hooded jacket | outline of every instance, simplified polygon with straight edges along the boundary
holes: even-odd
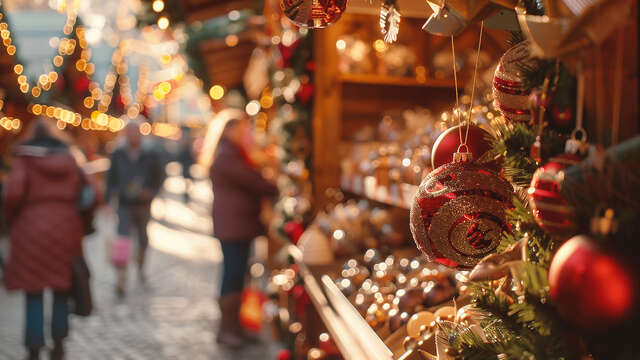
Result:
[[[264,197],[275,196],[279,193],[277,187],[266,180],[256,171],[250,165],[242,149],[230,141],[222,137],[216,149],[215,159],[210,171],[214,194],[213,213],[214,236],[223,242],[230,242],[249,241],[259,235],[263,234],[265,229],[260,221],[261,201]]]
[[[10,251],[4,274],[5,284],[9,290],[21,289],[30,292],[41,291],[45,288],[51,288],[55,290],[68,290],[71,284],[71,270],[73,259],[82,254],[82,241],[84,234],[84,226],[77,205],[79,194],[86,178],[64,144],[53,139],[47,138],[32,141],[17,147],[12,169],[5,187],[3,206],[3,214],[10,230]]]

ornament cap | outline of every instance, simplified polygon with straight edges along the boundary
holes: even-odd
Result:
[[[469,151],[468,145],[464,144],[460,144],[457,150],[453,155],[453,162],[471,162],[474,160],[473,157],[473,153]],[[464,151],[461,150],[466,150]]]

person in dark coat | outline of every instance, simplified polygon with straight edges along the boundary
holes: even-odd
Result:
[[[72,284],[72,262],[83,253],[82,240],[85,233],[84,224],[77,204],[83,186],[90,183],[83,171],[79,168],[65,143],[53,137],[43,119],[36,123],[33,138],[16,147],[11,171],[4,190],[3,213],[10,230],[10,252],[5,269],[4,279],[7,290],[23,290],[26,294],[26,317],[25,344],[29,352],[29,359],[38,359],[41,348],[45,345],[44,331],[43,292],[47,287],[54,291],[51,333],[55,346],[51,354],[51,359],[63,359],[63,341],[69,331],[68,292]]]
[[[150,212],[151,202],[160,190],[165,178],[165,174],[160,157],[154,149],[143,142],[138,122],[130,121],[124,129],[125,141],[123,145],[118,147],[110,156],[110,167],[106,176],[105,202],[112,203],[117,199],[117,208],[118,226],[117,231],[119,236],[130,236],[135,235],[138,241],[137,264],[139,279],[143,284],[145,280],[144,271],[145,257],[148,244],[147,226],[151,216]],[[126,281],[126,269],[119,268],[118,273],[118,282],[116,290],[118,296],[124,296]]]
[[[213,211],[214,236],[220,240],[223,256],[223,275],[219,303],[221,311],[221,321],[217,339],[219,343],[234,347],[241,346],[244,341],[238,318],[245,275],[248,263],[250,244],[254,238],[265,233],[264,227],[260,220],[261,204],[263,198],[278,195],[277,187],[268,181],[257,171],[247,155],[243,142],[249,130],[249,120],[244,117],[237,117],[227,122],[215,151],[214,161],[210,171],[214,194]]]

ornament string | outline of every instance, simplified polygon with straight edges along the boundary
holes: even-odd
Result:
[[[480,32],[475,64],[472,85],[472,90],[470,99],[470,103],[468,113],[468,117],[466,127],[466,131],[464,140],[464,144],[461,140],[461,145],[463,144],[466,146],[468,138],[473,106],[474,102],[474,98],[476,85],[477,72],[478,72],[479,57],[481,48],[482,40],[484,25],[484,21],[481,21]]]
[[[611,139],[612,145],[617,145],[619,138],[619,134],[621,110],[622,89],[623,61],[624,39],[624,33],[622,30],[618,30],[616,45],[616,59],[614,79],[614,89],[612,109],[612,120]]]
[[[470,102],[464,137],[462,133],[462,126],[458,126],[460,144],[458,148],[458,153],[462,148],[466,148],[468,153],[467,144],[472,113],[473,104],[475,93],[477,73],[478,72],[479,56],[481,48],[484,25],[484,21],[481,21],[480,31],[473,76],[471,97],[470,98]],[[454,83],[456,98],[456,108],[454,112],[456,115],[458,121],[458,125],[463,125],[460,114],[459,94],[458,89],[457,73],[455,51],[454,38],[451,34],[451,41],[452,55],[454,79]]]

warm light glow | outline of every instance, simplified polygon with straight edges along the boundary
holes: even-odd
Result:
[[[159,88],[165,95],[169,93],[170,92],[172,88],[170,83],[166,81],[159,84]]]
[[[260,102],[262,108],[267,109],[271,108],[273,105],[273,97],[268,95],[266,96],[261,97]]]
[[[158,13],[164,10],[165,5],[163,1],[161,0],[155,0],[154,2],[153,0],[152,7],[153,11],[157,12]]]
[[[224,95],[224,88],[220,85],[215,85],[210,88],[209,93],[210,97],[214,100],[218,100],[222,98]]]
[[[346,42],[343,40],[341,39],[336,42],[336,48],[339,50],[344,50],[346,47]]]
[[[6,50],[9,55],[14,55],[16,51],[16,47],[13,45],[11,45],[7,47]]]
[[[22,74],[23,70],[23,66],[20,64],[16,64],[14,67],[14,72],[19,75]]]
[[[53,61],[55,66],[59,67],[62,66],[63,62],[63,60],[62,56],[58,55],[56,55]]]
[[[65,129],[66,127],[66,123],[60,120],[59,119],[56,123],[57,128],[61,130]]]
[[[165,16],[163,16],[159,18],[157,23],[158,27],[162,30],[166,30],[169,26],[169,19]]]
[[[79,59],[76,63],[76,69],[79,71],[84,71],[86,69],[87,63],[84,59]]]
[[[31,112],[35,115],[40,115],[42,112],[42,106],[38,104],[36,104],[32,107]]]
[[[86,97],[83,102],[85,107],[88,108],[92,108],[94,105],[94,99],[91,97]]]
[[[375,50],[378,52],[382,52],[386,51],[388,47],[387,46],[385,42],[381,39],[379,39],[375,41],[373,45]]]
[[[238,36],[234,34],[230,34],[225,37],[225,44],[229,47],[233,47],[237,45],[239,41],[239,40]]]
[[[162,92],[162,90],[158,88],[155,88],[153,92],[153,95],[156,100],[159,101],[163,100],[165,96],[164,92]]]
[[[27,80],[27,77],[25,75],[22,75],[18,76],[17,80],[18,84],[23,85],[21,84],[26,84]]]
[[[143,122],[139,127],[140,133],[143,135],[149,135],[151,132],[151,125],[147,122]]]
[[[32,95],[35,97],[39,97],[41,93],[41,91],[40,87],[37,87],[37,86],[32,89]]]
[[[20,87],[21,92],[26,93],[29,91],[29,85],[25,83],[26,84],[21,84]]]
[[[254,100],[252,100],[246,105],[245,110],[248,115],[253,116],[257,114],[259,112],[260,108],[260,104],[258,101]]]
[[[54,83],[58,80],[58,75],[57,73],[52,71],[53,72],[49,72],[48,76],[49,82]]]
[[[168,54],[165,54],[161,56],[161,61],[163,64],[167,64],[171,62],[172,58],[172,56]]]

